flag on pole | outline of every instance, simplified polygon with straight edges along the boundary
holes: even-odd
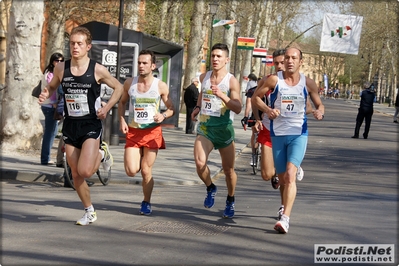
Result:
[[[212,27],[224,26],[226,25],[233,24],[237,22],[236,20],[213,20],[213,24]]]
[[[253,56],[254,57],[261,58],[265,58],[267,54],[267,49],[265,48],[254,48],[253,53],[252,57]]]
[[[323,24],[320,47],[320,51],[333,52],[348,54],[352,54],[357,55],[359,47],[362,25],[363,17],[359,16],[348,15],[334,14],[328,13],[324,15]]]
[[[266,55],[266,57],[264,58],[262,58],[262,63],[266,63],[266,66],[273,66],[273,56],[271,55]]]
[[[273,56],[271,55],[267,55],[266,58],[266,65],[269,66],[273,66]]]
[[[238,37],[237,40],[237,49],[252,50],[254,50],[255,42],[256,39],[251,37]]]

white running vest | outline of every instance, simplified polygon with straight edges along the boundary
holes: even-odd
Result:
[[[154,122],[154,115],[160,111],[160,100],[159,87],[158,85],[159,79],[155,78],[147,92],[142,93],[137,91],[137,87],[138,77],[134,77],[131,85],[128,92],[129,96],[129,116],[128,123],[129,127],[142,129],[154,127],[159,124]]]
[[[301,135],[307,135],[307,127],[306,104],[308,93],[306,86],[306,77],[300,72],[300,81],[294,86],[287,85],[284,80],[283,73],[281,71],[277,73],[278,75],[278,81],[274,90],[270,95],[270,100],[271,108],[280,110],[280,116],[273,120],[270,120],[270,132],[271,136]]]

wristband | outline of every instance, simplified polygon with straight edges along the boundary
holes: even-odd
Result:
[[[197,105],[197,106],[194,107],[194,111],[196,109],[200,109],[201,107]]]

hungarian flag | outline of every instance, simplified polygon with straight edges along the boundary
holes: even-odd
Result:
[[[255,42],[256,39],[252,37],[238,37],[237,40],[237,49],[250,50],[254,50]]]
[[[324,15],[322,32],[321,36],[320,51],[332,52],[357,55],[359,48],[363,17],[359,16],[336,14],[332,14],[328,13]]]
[[[265,48],[254,48],[252,56],[254,57],[261,58],[265,58],[267,54],[267,49]]]

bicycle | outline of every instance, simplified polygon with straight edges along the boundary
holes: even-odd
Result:
[[[64,183],[68,188],[68,186],[76,190],[74,184],[72,176],[71,169],[67,162],[65,148],[65,143],[63,147],[64,157]],[[100,163],[99,169],[97,169],[96,174],[100,181],[104,186],[108,185],[109,182],[111,178],[111,168],[107,171],[104,170]],[[88,186],[91,186],[95,183],[86,179]]]
[[[255,176],[260,169],[261,155],[261,145],[257,142],[258,136],[258,132],[254,133],[254,145],[255,153],[253,153],[251,154],[252,158],[252,167],[253,173]],[[256,123],[256,120],[250,119],[248,121],[247,119],[247,123],[244,123],[244,121],[241,121],[244,130],[246,130],[248,122],[252,123]]]

